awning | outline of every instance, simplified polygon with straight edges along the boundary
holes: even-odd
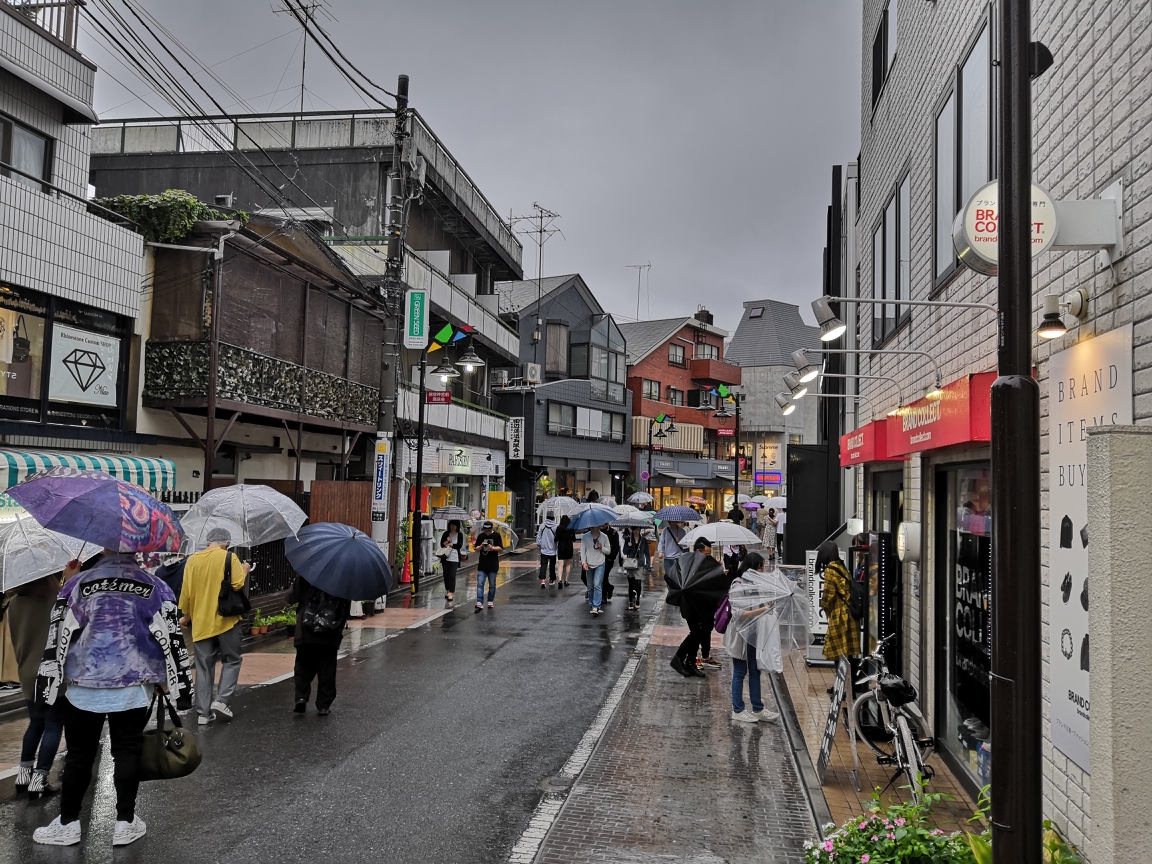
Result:
[[[0,448],[0,489],[6,489],[21,482],[30,475],[53,467],[60,466],[102,470],[118,478],[141,487],[153,493],[174,488],[176,477],[175,463],[168,459],[132,456],[9,450]]]

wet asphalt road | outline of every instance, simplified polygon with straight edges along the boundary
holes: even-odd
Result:
[[[340,660],[337,699],[330,717],[293,715],[291,680],[238,693],[235,721],[197,730],[205,761],[191,777],[142,785],[137,812],[148,822],[147,838],[113,852],[114,796],[107,746],[83,816],[84,842],[77,847],[44,847],[31,843],[31,830],[58,815],[58,802],[0,801],[0,862],[253,862],[274,861],[503,862],[527,823],[548,778],[560,769],[597,713],[621,671],[656,598],[656,590],[644,597],[642,613],[625,613],[626,588],[620,588],[604,616],[589,616],[579,581],[562,592],[541,589],[532,568],[504,570],[510,580],[499,587],[496,608],[474,615],[470,591],[459,590],[454,610],[430,624]],[[511,560],[533,560],[531,552]]]

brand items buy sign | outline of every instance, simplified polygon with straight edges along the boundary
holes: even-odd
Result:
[[[1087,475],[1087,431],[1090,427],[1132,424],[1133,412],[1132,325],[1126,325],[1051,356],[1048,375],[1049,441],[1048,567],[1050,588],[1050,623],[1051,739],[1054,745],[1085,771],[1089,771],[1090,668],[1089,601]]]
[[[948,384],[935,393],[902,407],[885,419],[888,458],[896,458],[908,454],[966,442],[990,441],[990,388],[997,375],[994,371],[965,376]]]
[[[961,262],[970,268],[985,275],[997,275],[999,210],[998,182],[993,181],[975,192],[965,208],[957,215],[953,228],[954,247]],[[1031,254],[1035,256],[1049,248],[1055,239],[1057,231],[1055,206],[1046,191],[1033,183],[1031,191]]]

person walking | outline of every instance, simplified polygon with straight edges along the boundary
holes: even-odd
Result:
[[[101,734],[107,721],[114,764],[113,783],[116,793],[116,817],[112,846],[128,845],[144,836],[148,827],[135,812],[144,728],[148,718],[150,697],[157,688],[175,697],[179,708],[192,692],[187,651],[178,624],[175,598],[167,584],[137,566],[134,555],[107,550],[97,566],[66,579],[52,608],[47,642],[36,683],[36,699],[49,706],[64,700],[67,749],[62,780],[59,817],[32,834],[37,844],[69,846],[81,842],[80,808],[92,778],[92,768],[101,748]]]
[[[857,626],[849,610],[850,591],[848,571],[840,557],[840,552],[834,541],[824,541],[818,548],[815,568],[818,574],[822,569],[824,576],[824,583],[819,606],[826,613],[827,627],[823,649],[823,657],[836,662],[841,655],[852,657],[860,653],[855,638]]]
[[[316,677],[317,687],[315,704],[318,716],[327,716],[336,695],[337,655],[349,615],[351,602],[328,594],[310,583],[301,576],[297,576],[285,602],[298,604],[297,620],[293,642],[296,652],[293,675],[294,681],[294,713],[305,713],[311,693],[311,681]]]
[[[207,548],[188,557],[184,567],[184,578],[178,604],[183,615],[182,622],[191,624],[197,684],[195,701],[198,725],[207,725],[218,715],[231,720],[234,715],[231,705],[240,674],[242,635],[240,625],[242,615],[222,616],[218,613],[219,596],[226,574],[230,574],[230,585],[241,591],[251,566],[241,562],[237,554],[227,551],[232,542],[228,529],[217,527],[207,533]],[[215,680],[218,661],[221,666],[219,681]]]
[[[29,719],[22,741],[20,760],[15,781],[16,794],[27,793],[30,801],[55,794],[59,790],[49,783],[49,773],[57,753],[63,731],[65,700],[58,698],[53,706],[37,701],[35,695],[35,681],[48,638],[51,612],[61,586],[61,574],[50,574],[11,591],[6,614],[9,623],[15,658],[18,665],[20,684]],[[76,571],[69,570],[67,575],[72,576]]]
[[[536,541],[539,549],[540,563],[539,577],[541,590],[546,588],[546,577],[550,575],[547,585],[555,585],[557,576],[556,570],[557,554],[556,527],[553,511],[548,511],[543,522],[539,526],[536,535]]]
[[[456,579],[459,565],[466,556],[464,535],[458,520],[450,520],[445,531],[440,538],[441,559],[446,601],[453,600],[456,589]]]
[[[756,660],[756,649],[740,633],[737,625],[738,617],[732,617],[722,637],[722,644],[732,661],[731,700],[732,707],[731,720],[735,722],[753,723],[758,722],[776,722],[779,718],[779,713],[766,710],[762,699],[760,673]],[[763,571],[764,558],[757,552],[751,552],[744,558],[734,584],[748,571]],[[745,703],[743,697],[745,680],[747,685],[750,708]],[[756,613],[743,612],[739,614],[747,615]]]
[[[681,603],[680,611],[689,628],[689,632],[678,647],[670,664],[671,668],[686,677],[706,677],[697,665],[696,658],[698,650],[702,652],[707,660],[710,652],[710,635],[713,627],[716,608],[715,604]],[[722,565],[711,556],[712,548],[710,541],[702,537],[695,542],[692,552],[686,554],[677,566],[706,568],[709,570],[722,570]],[[715,668],[719,668],[719,664],[715,664]],[[699,559],[710,559],[705,561]]]
[[[639,527],[629,527],[624,530],[622,551],[623,555],[623,564],[628,580],[628,611],[639,610],[642,582],[639,576],[640,570],[647,558],[648,548],[647,541]]]
[[[561,518],[555,532],[556,553],[558,568],[558,588],[568,587],[576,539],[576,532],[569,527],[570,517],[565,514]]]
[[[587,587],[586,595],[592,616],[601,614],[604,572],[609,544],[606,536],[599,526],[594,526],[581,537],[581,562]]]
[[[665,575],[671,575],[675,573],[682,550],[678,543],[686,534],[681,522],[668,521],[664,524],[659,537],[656,554],[656,558],[663,561]]]
[[[487,604],[489,609],[494,608],[494,600],[496,588],[496,578],[499,568],[499,555],[503,545],[500,535],[495,531],[492,521],[485,521],[482,525],[482,530],[476,539],[475,545],[479,554],[478,561],[475,611],[479,612],[483,607],[485,581],[488,582]]]

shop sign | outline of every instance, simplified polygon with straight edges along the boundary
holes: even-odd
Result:
[[[388,493],[390,442],[388,438],[382,436],[377,438],[375,445],[375,453],[373,487],[373,495],[371,505],[371,522],[387,522],[387,497]]]
[[[443,448],[440,453],[440,464],[439,471],[443,474],[470,475],[472,471],[472,453],[471,448],[449,445]]]
[[[512,417],[507,422],[507,432],[508,454],[509,459],[521,460],[525,459],[524,448],[525,417]]]
[[[778,471],[756,471],[754,474],[754,484],[762,486],[765,485],[778,485],[782,484],[782,472]]]
[[[734,437],[735,430],[731,428],[725,428],[716,428],[716,433],[717,437]]]
[[[998,252],[998,181],[993,181],[975,192],[962,212],[957,215],[953,228],[953,238],[955,250],[962,263],[977,272],[987,275],[996,275]],[[1055,239],[1057,231],[1055,206],[1048,193],[1037,185],[1031,184],[1031,255],[1035,257],[1050,247]]]
[[[404,335],[403,342],[405,348],[417,350],[424,350],[428,345],[428,291],[424,289],[413,289],[408,290],[405,295]]]
[[[53,401],[82,403],[105,406],[117,406],[117,386],[120,352],[120,339],[58,324],[54,327],[52,342],[52,362],[49,383],[49,399]]]
[[[1130,324],[1051,355],[1048,373],[1049,447],[1048,490],[1048,546],[1051,701],[1051,739],[1054,745],[1085,771],[1089,771],[1090,696],[1089,583],[1087,475],[1087,429],[1098,426],[1125,425],[1133,423],[1133,330]]]
[[[970,442],[986,442],[990,440],[990,388],[996,377],[996,372],[985,372],[965,376],[906,406],[901,407],[885,419],[886,450],[888,458]]]
[[[844,467],[889,459],[887,424],[887,420],[875,420],[851,431],[840,437],[840,465]]]
[[[425,394],[425,400],[427,404],[451,404],[451,390],[442,390],[428,389]]]

